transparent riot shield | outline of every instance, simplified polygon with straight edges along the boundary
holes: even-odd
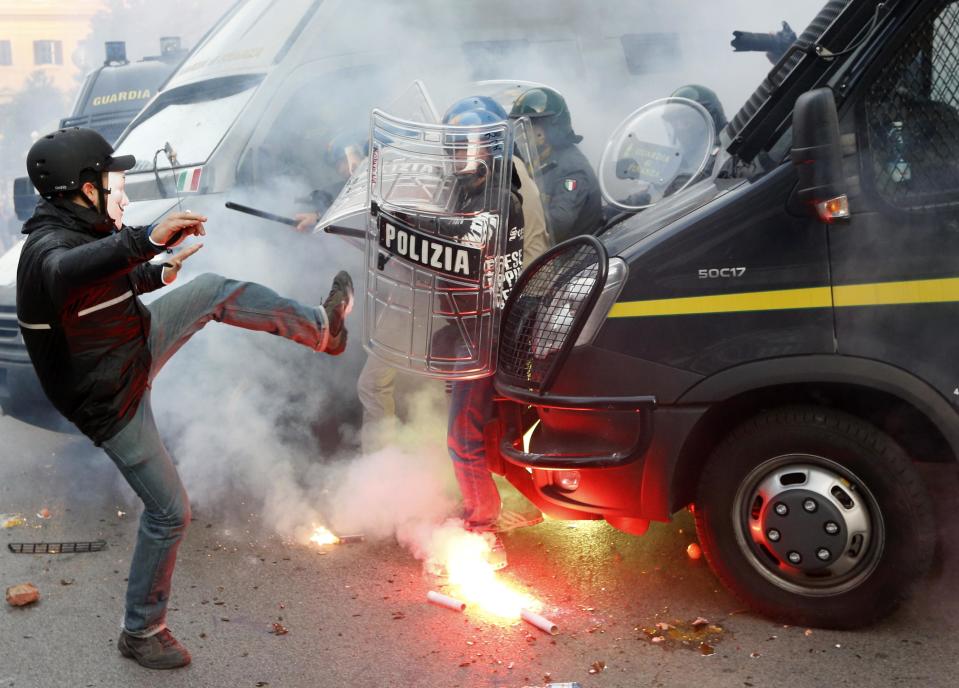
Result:
[[[510,185],[512,176],[513,129],[508,122],[469,127],[410,122],[376,110],[372,114],[369,176],[370,210],[367,243],[367,270],[364,345],[371,353],[397,368],[428,376],[447,379],[472,379],[493,374],[504,284],[519,273],[505,250],[516,245],[515,237],[508,237]]]
[[[320,233],[333,226],[353,226],[355,222],[350,221],[361,216],[365,221],[365,216],[369,209],[369,158],[365,157],[357,166],[337,197],[320,219],[314,231]],[[436,123],[440,120],[425,84],[417,79],[387,107],[388,111],[403,119],[416,122]],[[354,242],[360,249],[364,246],[362,242]]]
[[[707,110],[697,102],[684,98],[672,97],[652,102],[632,113],[614,132],[607,144],[600,162],[599,177],[602,194],[610,204],[623,211],[636,212],[652,206],[664,198],[678,193],[709,174],[717,153],[715,125]]]

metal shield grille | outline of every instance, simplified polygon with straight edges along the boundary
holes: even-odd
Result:
[[[959,1],[940,2],[903,44],[893,59],[886,64],[870,88],[866,109],[874,188],[885,200],[901,208],[912,209],[957,202],[956,195],[959,191]]]
[[[563,243],[541,257],[525,271],[506,304],[500,334],[498,380],[504,384],[541,392],[549,388],[559,367],[576,340],[606,281],[608,261],[604,247],[595,237],[582,236]]]

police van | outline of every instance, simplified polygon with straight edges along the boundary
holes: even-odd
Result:
[[[669,98],[636,112],[611,139],[600,169],[607,201],[624,209],[619,221],[597,237],[579,237],[556,247],[525,271],[503,312],[495,381],[503,402],[492,467],[549,515],[569,519],[601,519],[636,535],[691,504],[705,556],[720,579],[755,610],[792,623],[841,628],[864,626],[887,614],[930,569],[937,536],[930,501],[914,463],[955,461],[959,453],[959,111],[959,4],[956,0],[830,0],[716,138],[695,102]]]

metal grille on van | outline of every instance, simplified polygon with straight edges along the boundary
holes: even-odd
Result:
[[[583,327],[606,281],[608,261],[604,246],[593,236],[581,236],[559,245],[531,265],[514,288],[504,310],[500,333],[497,379],[504,384],[541,392],[547,390]]]
[[[892,204],[904,208],[920,208],[954,201],[959,187],[959,1],[939,4],[902,45],[895,57],[887,62],[871,87],[866,102],[866,115],[875,191]]]

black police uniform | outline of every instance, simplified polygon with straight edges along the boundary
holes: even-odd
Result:
[[[574,144],[553,149],[547,161],[541,168],[539,183],[544,208],[548,221],[548,228],[554,244],[561,242],[578,235],[595,233],[601,227],[602,217],[601,194],[597,178],[587,158]]]

